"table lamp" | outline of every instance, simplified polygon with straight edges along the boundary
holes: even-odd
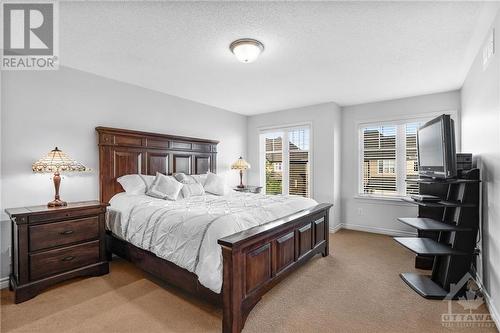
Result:
[[[240,156],[240,158],[231,165],[231,169],[239,170],[240,174],[240,184],[236,187],[240,188],[244,188],[246,186],[244,186],[242,181],[243,175],[243,170],[246,170],[251,168],[250,164],[246,161]]]
[[[83,165],[73,160],[67,155],[56,147],[44,157],[32,164],[32,170],[36,173],[53,173],[53,179],[55,190],[55,199],[47,204],[50,207],[67,206],[66,202],[61,200],[59,194],[59,190],[61,179],[60,172],[78,172],[89,171],[89,169]]]

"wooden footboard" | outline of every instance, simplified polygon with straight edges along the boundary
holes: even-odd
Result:
[[[249,313],[265,293],[286,276],[316,254],[320,253],[326,257],[329,252],[329,209],[333,206],[329,204],[320,204],[310,209],[301,211],[270,223],[234,234],[217,241],[222,246],[223,262],[223,333],[240,333]]]
[[[111,260],[111,252],[130,261],[143,270],[170,284],[210,302],[223,307],[223,333],[240,333],[249,313],[265,293],[286,276],[316,254],[329,255],[329,211],[332,204],[320,204],[316,206],[263,225],[221,239],[217,242],[222,246],[223,260],[223,286],[222,295],[213,292],[200,284],[196,275],[164,259],[158,257],[151,252],[141,249],[125,241],[118,239],[108,232],[106,240],[106,249]]]

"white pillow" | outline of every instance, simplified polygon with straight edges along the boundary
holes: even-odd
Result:
[[[208,174],[202,174],[198,175],[192,175],[193,178],[199,183],[203,186],[205,185],[207,178]]]
[[[117,180],[125,191],[126,193],[131,194],[144,194],[146,191],[146,184],[144,180],[137,174],[132,174],[128,175],[125,175],[118,178]]]
[[[183,198],[188,198],[192,196],[199,196],[205,194],[205,191],[202,184],[193,176],[195,175],[187,175],[183,173],[179,173],[174,175],[177,181],[178,181],[183,184],[182,193]]]
[[[154,181],[156,177],[157,176],[149,175],[142,175],[141,173],[140,177],[142,178],[146,185],[146,191],[150,188]]]
[[[171,200],[175,201],[178,197],[181,190],[184,185],[180,183],[173,177],[164,175],[158,172],[155,179],[153,183],[146,193],[147,195],[158,198]]]
[[[184,184],[187,184],[196,183],[196,181],[191,175],[187,175],[183,173],[176,173],[175,175],[174,173],[174,178],[178,181]]]
[[[223,195],[227,194],[227,188],[225,182],[225,178],[216,174],[212,173],[208,173],[206,181],[204,187],[205,191],[213,194],[222,196]]]
[[[182,192],[183,198],[188,198],[192,196],[200,196],[205,194],[205,191],[202,185],[198,183],[183,183]]]

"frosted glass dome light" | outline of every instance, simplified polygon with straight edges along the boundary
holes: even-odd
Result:
[[[256,60],[260,54],[264,49],[264,45],[257,40],[253,39],[238,39],[230,44],[230,49],[239,61],[245,63],[250,63]]]

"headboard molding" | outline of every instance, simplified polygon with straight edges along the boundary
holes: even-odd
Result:
[[[124,190],[116,180],[120,176],[134,173],[150,175],[154,175],[158,172],[166,174],[181,172],[188,174],[202,174],[209,171],[216,173],[216,158],[218,141],[171,135],[105,127],[96,127],[99,149],[100,201],[108,203],[112,196]]]

